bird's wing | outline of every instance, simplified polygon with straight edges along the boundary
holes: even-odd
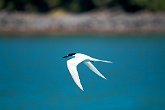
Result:
[[[84,62],[92,71],[101,77],[105,79],[106,79],[95,67],[90,61],[88,62]]]
[[[80,81],[77,69],[77,65],[83,61],[83,59],[71,58],[73,59],[68,60],[67,62],[67,66],[70,73],[74,81],[81,90],[83,90],[83,88]]]

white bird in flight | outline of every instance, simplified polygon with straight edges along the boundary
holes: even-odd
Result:
[[[77,69],[77,65],[81,63],[82,62],[87,66],[95,73],[101,77],[105,79],[106,79],[95,67],[91,62],[95,62],[98,61],[108,63],[112,63],[111,61],[101,60],[94,58],[91,57],[84,54],[78,53],[72,53],[68,54],[69,55],[62,57],[65,58],[72,58],[68,60],[67,61],[67,66],[70,73],[74,81],[81,90],[84,91],[82,86],[80,80]]]

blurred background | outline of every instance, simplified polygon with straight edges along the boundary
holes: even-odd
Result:
[[[0,110],[78,110],[147,110],[165,110],[165,55],[165,0],[38,0],[0,0]],[[70,75],[66,65],[66,59],[61,58],[69,53],[75,52],[83,53],[95,58],[112,61],[114,63],[110,64],[95,62],[94,64],[98,69],[108,80],[105,80],[97,76],[84,65],[80,64],[78,67],[79,75],[84,89],[83,93],[76,85]]]
[[[72,12],[78,13],[85,12],[97,9],[113,9],[111,8],[120,9],[129,12],[135,12],[143,10],[154,11],[165,11],[165,1],[163,0],[151,0],[153,1],[147,0],[39,0],[41,1],[35,0],[1,0],[0,2],[0,6],[1,10],[13,11],[32,12],[49,12],[55,10],[59,9],[57,8],[62,8],[67,11]]]

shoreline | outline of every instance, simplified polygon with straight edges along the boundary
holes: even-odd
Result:
[[[103,33],[107,34],[124,33],[165,33],[165,13],[153,13],[145,12],[130,14],[131,13],[117,12],[112,12],[105,11],[101,12],[91,12],[82,14],[58,13],[42,14],[12,13],[0,12],[0,34],[58,34],[62,34],[91,33]]]

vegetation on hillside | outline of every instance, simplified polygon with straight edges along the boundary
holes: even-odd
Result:
[[[85,12],[93,10],[106,9],[112,10],[117,9],[123,10],[127,12],[135,12],[143,10],[152,11],[165,11],[165,0],[0,0],[0,10],[13,11],[33,12],[49,12],[53,10],[62,9],[66,10],[70,12],[80,13],[81,12]]]

